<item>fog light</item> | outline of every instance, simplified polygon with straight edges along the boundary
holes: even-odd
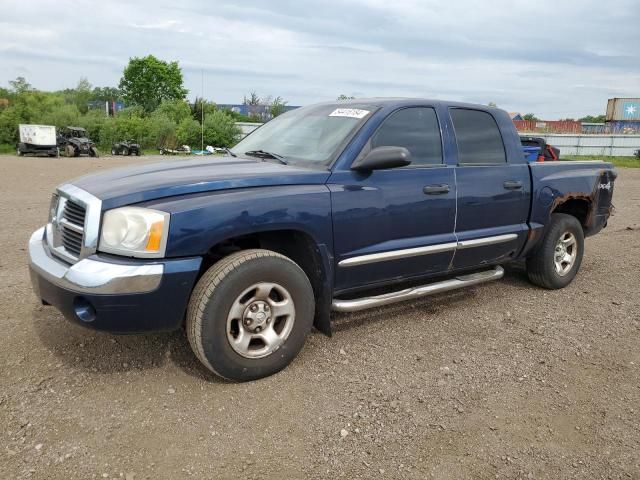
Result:
[[[75,297],[73,305],[76,316],[83,322],[89,323],[95,320],[96,316],[96,312],[94,307],[89,301],[82,297]]]

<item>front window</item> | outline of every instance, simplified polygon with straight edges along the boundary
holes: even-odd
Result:
[[[300,165],[327,165],[332,162],[342,146],[370,116],[376,108],[370,105],[334,104],[324,104],[295,109],[273,119],[241,141],[231,150],[234,154],[242,156],[259,156],[267,160],[271,156],[285,163],[292,163]]]

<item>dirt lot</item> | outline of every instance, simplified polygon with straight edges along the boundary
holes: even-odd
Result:
[[[183,333],[123,337],[97,333],[71,324],[52,308],[39,306],[28,282],[26,243],[30,234],[45,221],[51,188],[73,176],[131,162],[145,162],[151,159],[40,159],[3,156],[0,160],[0,327],[4,336],[0,354],[0,477],[49,479],[304,478],[640,478],[640,170],[621,169],[614,200],[618,212],[603,233],[588,240],[582,270],[574,283],[562,291],[545,291],[529,285],[520,267],[510,268],[504,280],[460,292],[365,313],[336,316],[333,339],[313,332],[299,358],[287,369],[274,377],[248,384],[223,383],[202,369],[192,354]]]

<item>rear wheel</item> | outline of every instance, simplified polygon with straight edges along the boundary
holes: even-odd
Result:
[[[530,281],[539,286],[550,289],[557,289],[565,287],[573,280],[580,268],[584,249],[584,234],[581,224],[575,217],[565,214],[552,214],[547,230],[539,246],[527,260],[527,270]]]
[[[71,145],[67,145],[65,148],[65,152],[68,157],[72,157],[77,156],[76,153],[75,148]]]
[[[236,381],[247,381],[269,376],[285,368],[295,357],[301,349],[313,322],[315,300],[310,282],[303,270],[290,259],[272,251],[255,249],[238,252],[227,257],[212,266],[200,279],[192,294],[187,313],[186,327],[188,339],[195,354],[204,365],[219,376]]]

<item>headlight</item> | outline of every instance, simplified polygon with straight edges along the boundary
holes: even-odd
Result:
[[[103,217],[99,247],[99,251],[121,255],[144,258],[159,258],[164,257],[169,227],[170,215],[171,214],[151,209],[136,207],[123,207],[107,211]]]

